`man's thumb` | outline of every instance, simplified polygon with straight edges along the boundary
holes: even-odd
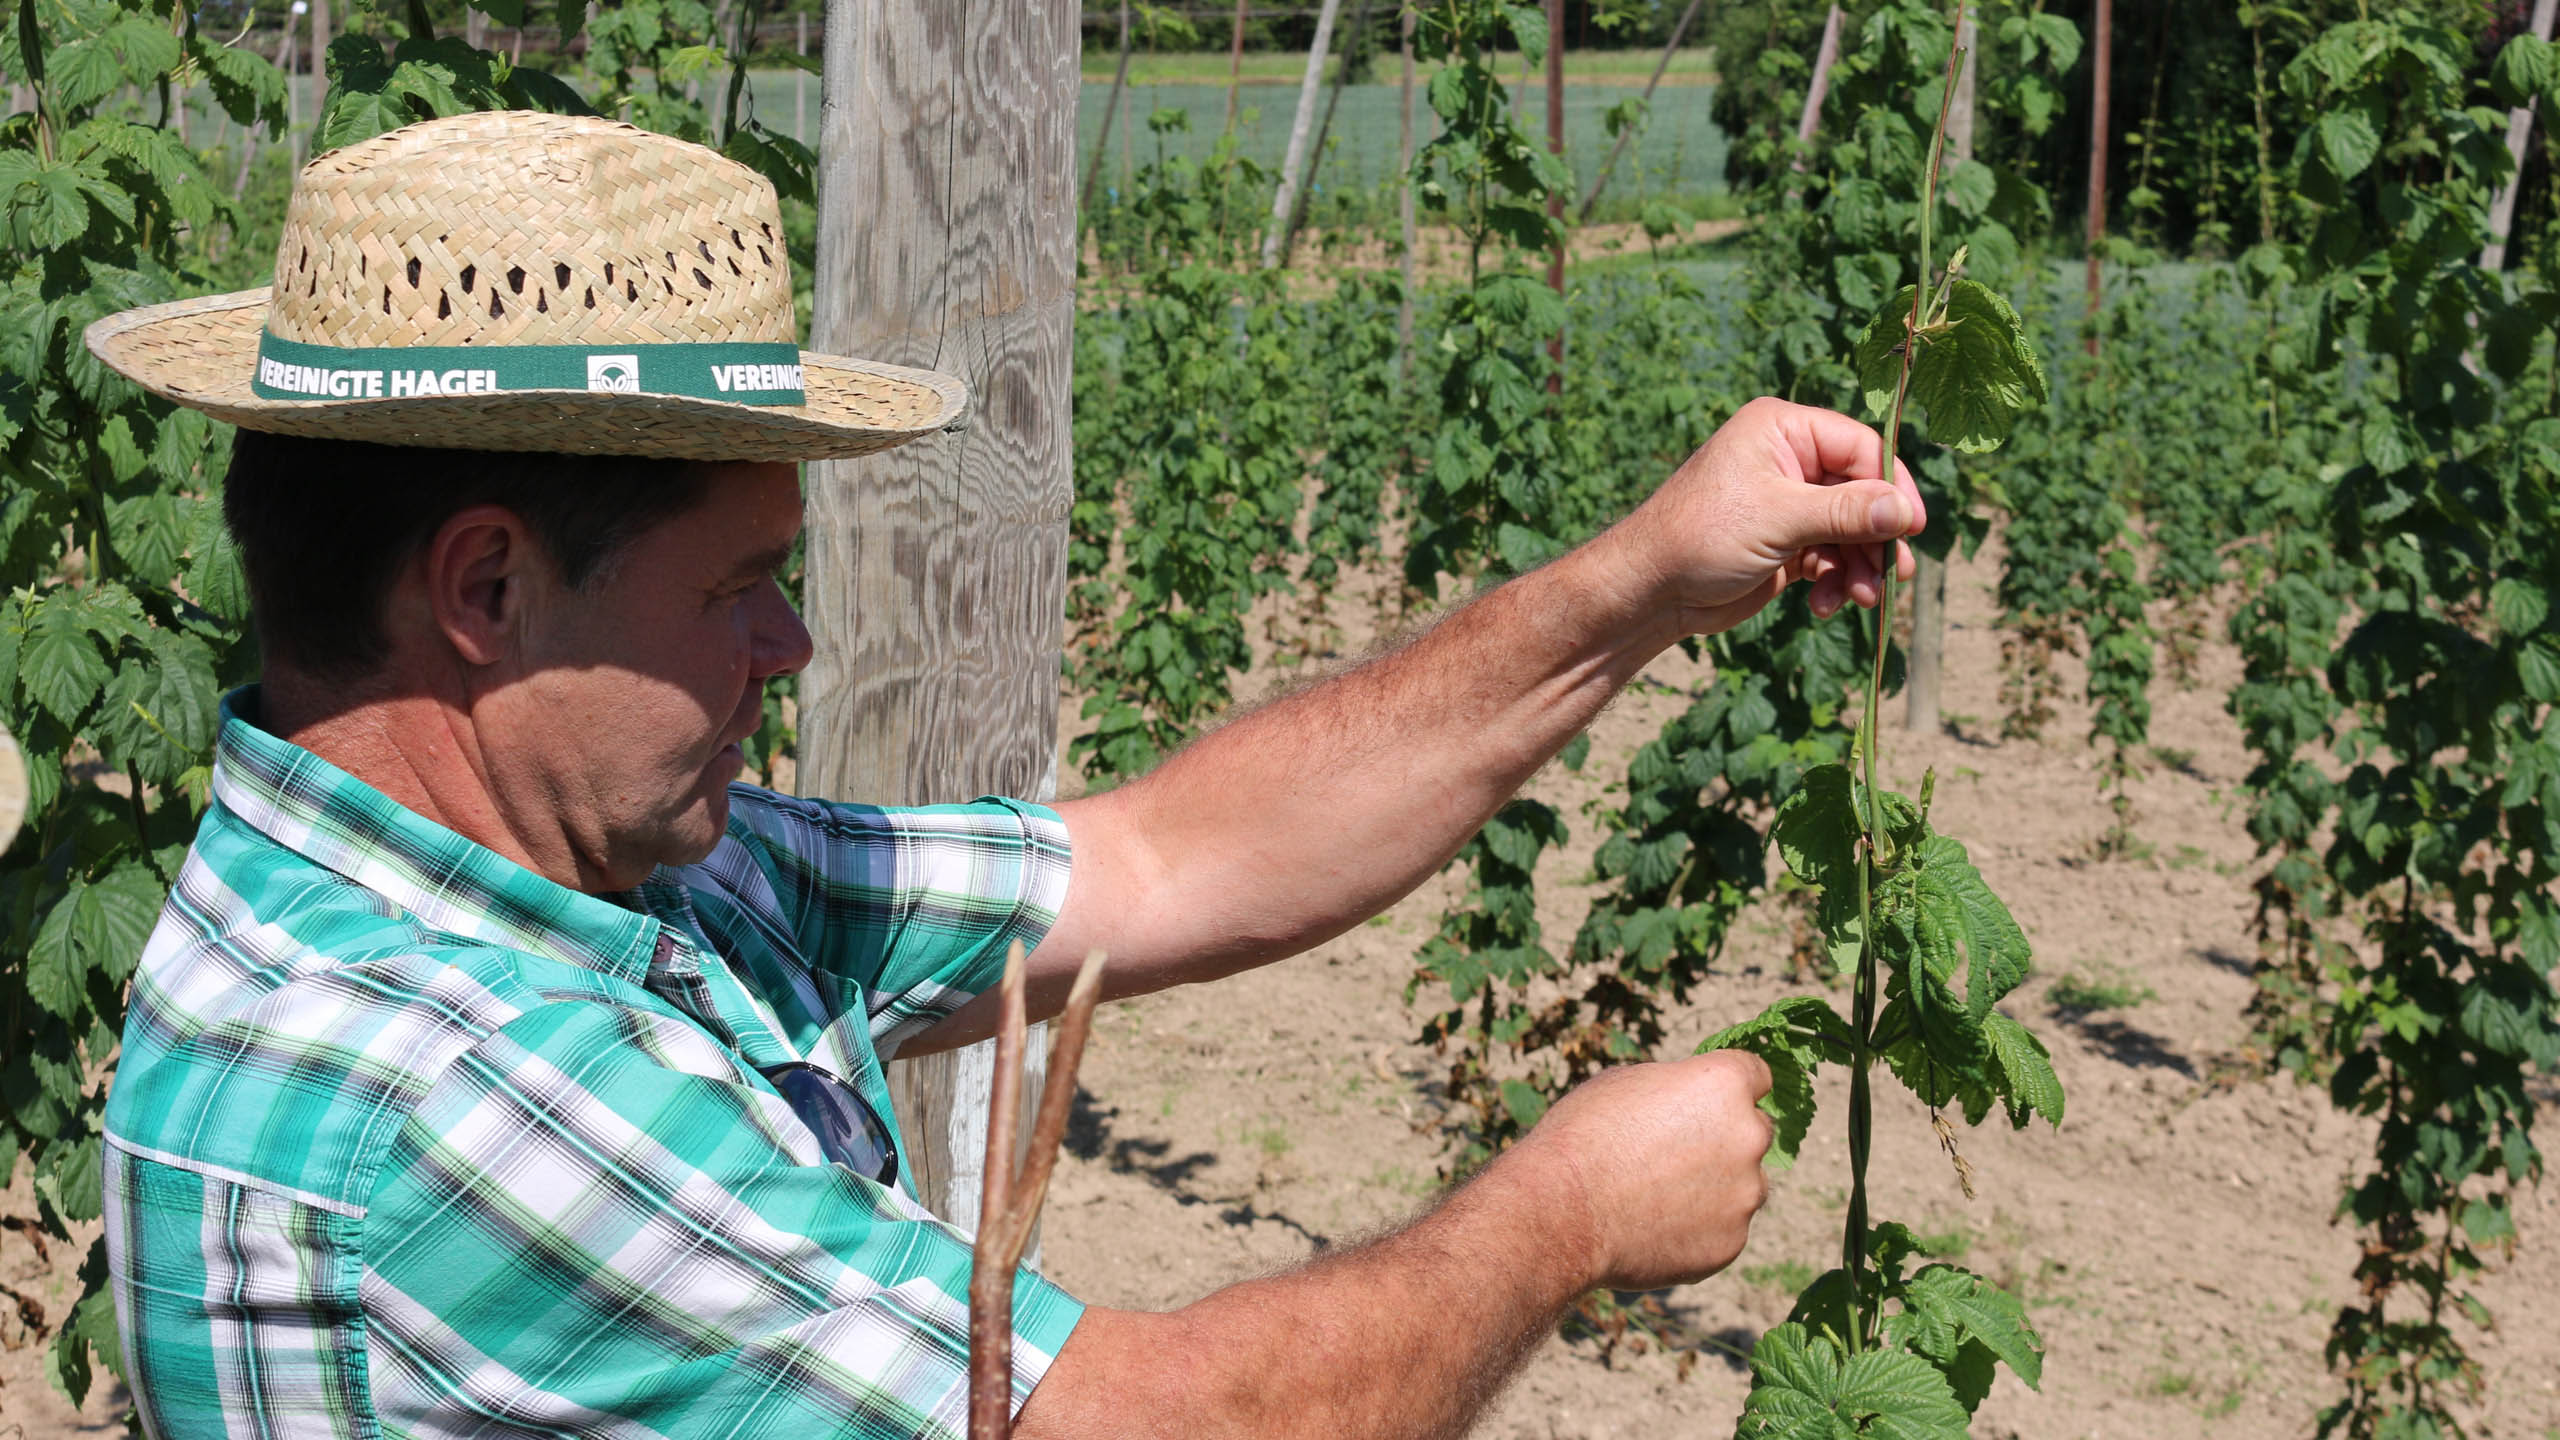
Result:
[[[1894,486],[1878,480],[1860,480],[1822,486],[1801,486],[1795,491],[1792,513],[1779,517],[1780,526],[1789,533],[1777,538],[1782,548],[1803,549],[1818,545],[1873,543],[1917,533],[1921,518],[1912,499]]]

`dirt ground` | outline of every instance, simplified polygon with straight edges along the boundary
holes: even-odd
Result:
[[[1975,1422],[1976,1436],[2154,1440],[2307,1436],[2335,1388],[2320,1351],[2357,1254],[2352,1232],[2329,1223],[2340,1189],[2369,1147],[2369,1131],[2290,1081],[2216,1080],[2217,1062],[2244,1039],[2252,855],[2238,789],[2247,758],[2222,702],[2239,673],[2229,648],[2208,644],[2191,688],[2158,682],[2153,740],[2167,756],[2136,788],[2142,859],[2092,860],[2106,822],[2083,707],[2065,703],[2043,742],[2000,741],[1993,552],[1951,571],[1944,707],[1955,735],[1912,736],[1894,718],[1882,751],[1887,782],[1909,791],[1934,766],[1938,828],[1963,840],[2035,944],[2037,973],[2007,1007],[2046,1038],[2069,1097],[2065,1124],[2012,1133],[2000,1121],[1963,1138],[1981,1198],[1966,1202],[1916,1103],[1885,1085],[1871,1176],[1874,1214],[1900,1220],[2024,1296],[2049,1346],[2042,1394],[2005,1375]],[[1105,1013],[1084,1066],[1085,1097],[1045,1222],[1048,1271],[1089,1303],[1166,1308],[1393,1224],[1429,1201],[1444,1153],[1434,1121],[1439,1061],[1415,1040],[1423,1016],[1401,1000],[1413,955],[1451,891],[1445,880],[1309,956],[1222,983],[1130,1002]],[[1548,1343],[1477,1432],[1505,1440],[1728,1434],[1748,1385],[1739,1356],[1837,1252],[1847,1166],[1835,1083],[1796,1169],[1778,1176],[1747,1255],[1726,1275],[1660,1297],[1676,1321],[1674,1347],[1605,1357],[1592,1341]],[[2475,1440],[2560,1440],[2560,1195],[2548,1186],[2518,1204],[2525,1249],[2478,1285],[2499,1329],[2470,1339],[2486,1381],[2470,1427]],[[1543,924],[1557,944],[1580,922],[1596,826],[1582,811],[1681,704],[1677,694],[1632,692],[1601,719],[1581,774],[1550,768],[1529,789],[1567,814],[1578,842],[1542,869]],[[1745,923],[1667,1054],[1789,992],[1786,927],[1769,917]],[[2118,1009],[2058,1010],[2050,991],[2069,979],[2144,996]],[[1702,675],[1675,652],[1649,676],[1683,691]],[[2081,672],[2066,658],[2064,687],[2076,696]]]
[[[2243,1039],[2251,861],[2237,788],[2246,758],[2222,704],[2238,669],[2227,647],[2207,645],[2194,686],[2156,685],[2154,739],[2167,758],[2136,786],[2141,858],[2090,859],[2106,820],[2081,709],[2067,703],[2043,742],[1999,741],[1991,556],[1953,570],[1945,690],[1952,735],[1886,734],[1887,779],[1906,790],[1934,765],[1939,825],[1965,842],[2036,944],[2038,973],[2008,1007],[2047,1038],[2069,1097],[2066,1123],[2012,1134],[1999,1123],[1964,1138],[1981,1197],[1966,1203],[1917,1108],[1886,1102],[1878,1121],[1873,1206],[2023,1294],[2050,1347],[2042,1394],[2004,1376],[1975,1425],[1977,1436],[2155,1440],[2306,1436],[2335,1386],[2320,1356],[2331,1313],[2349,1293],[2355,1240],[2328,1217],[2368,1143],[2367,1130],[2292,1083],[2220,1079],[2216,1062]],[[1094,1303],[1166,1308],[1394,1224],[1430,1200],[1443,1154],[1434,1119],[1438,1061],[1414,1040],[1422,1017],[1401,1000],[1412,956],[1449,891],[1437,881],[1381,918],[1302,958],[1217,985],[1134,1001],[1105,1013],[1086,1061],[1080,1106],[1046,1219],[1046,1268],[1072,1292]],[[1836,1088],[1796,1169],[1778,1176],[1749,1253],[1726,1275],[1663,1295],[1673,1344],[1606,1355],[1591,1341],[1547,1343],[1477,1432],[1506,1440],[1728,1433],[1748,1383],[1737,1355],[1785,1313],[1792,1290],[1835,1253],[1846,1173]],[[2469,1337],[2486,1382],[2470,1426],[2476,1440],[2560,1440],[2560,1191],[2545,1186],[2517,1206],[2525,1248],[2478,1284],[2499,1328]],[[1546,927],[1560,941],[1580,920],[1595,826],[1583,812],[1701,676],[1675,653],[1601,720],[1583,772],[1548,771],[1530,788],[1565,811],[1578,843],[1549,861]],[[76,1416],[47,1383],[14,1302],[0,1295],[0,1440],[114,1434],[124,1399],[107,1386]],[[1763,916],[1746,923],[1674,1039],[1673,1051],[1788,992],[1785,927]],[[60,1319],[75,1292],[76,1246],[39,1261],[22,1234],[0,1231],[0,1283]],[[2133,1003],[2098,1011],[2056,1008],[2052,988],[2067,980],[2129,989]],[[1368,611],[1356,598],[1339,609],[1346,649],[1366,637]],[[22,1176],[0,1213],[28,1213]],[[1286,678],[1266,667],[1243,694]]]

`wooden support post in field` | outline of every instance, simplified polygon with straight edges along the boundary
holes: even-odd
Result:
[[[898,804],[958,801],[989,792],[1047,801],[1054,793],[1070,471],[1070,391],[1079,9],[1067,0],[1022,0],[974,9],[959,0],[832,0],[823,20],[814,349],[938,369],[961,376],[973,393],[964,428],[872,457],[808,467],[805,606],[817,653],[800,686],[800,788],[811,795]],[[992,1045],[892,1065],[890,1085],[925,1205],[964,1229],[976,1227]]]
[[[2090,326],[2086,344],[2089,355],[2098,355],[2101,343],[2096,323],[2102,301],[2102,264],[2107,212],[2107,174],[2111,92],[2112,0],[2096,0],[2094,18],[2093,86],[2087,214],[2087,310]]]
[[[1941,686],[1945,633],[1945,601],[1949,560],[1941,560],[1919,553],[1912,595],[1912,639],[1906,662],[1906,727],[1914,733],[1935,733],[1942,727]],[[1969,6],[1961,14],[1956,43],[1966,54],[1946,106],[1945,153],[1949,166],[1972,159],[1974,147],[1976,78],[1980,56],[1975,9]]]
[[[326,62],[333,39],[330,0],[311,0],[311,47],[309,67],[311,72],[314,99],[313,112],[315,119],[325,111],[327,92]],[[185,139],[181,129],[180,138]]]
[[[1099,996],[1104,953],[1090,952],[1079,971],[1063,1011],[1045,1083],[1025,1084],[1026,1014],[1024,954],[1018,941],[1010,947],[1002,986],[1003,1012],[986,1122],[984,1218],[974,1237],[970,1286],[969,1440],[1008,1440],[1012,1432],[1012,1301],[1016,1269],[1034,1230],[1071,1109],[1076,1074]],[[1027,1147],[1015,1146],[1024,1101],[1037,1090],[1036,1115]]]
[[[1118,57],[1113,83],[1086,166],[1079,199],[1079,210],[1090,213],[1094,186],[1102,172],[1104,155],[1125,86],[1131,57],[1132,37],[1130,0],[1122,0],[1119,13]],[[1079,92],[1081,87],[1081,70],[1079,65]]]
[[[1798,151],[1793,168],[1800,173],[1806,169],[1808,157],[1805,152],[1818,130],[1821,112],[1827,95],[1831,69],[1837,58],[1843,15],[1839,4],[1833,3],[1829,8],[1809,79],[1808,88],[1800,114],[1796,135]]]
[[[806,105],[808,72],[804,67],[794,71],[795,104],[793,137],[805,144],[811,139],[806,124]],[[796,54],[805,59],[808,52],[808,13],[804,10],[796,14]]]
[[[301,88],[297,74],[297,41],[307,10],[304,0],[294,0],[287,10],[281,39],[279,64],[285,83],[285,141],[295,169],[299,169],[303,153],[300,98]]]
[[[1703,7],[1704,0],[1689,0],[1675,24],[1644,90],[1641,103],[1649,110],[1650,103],[1691,24]],[[1588,223],[1595,207],[1636,127],[1631,125],[1620,130],[1582,202],[1577,217],[1577,223]]]
[[[1222,131],[1232,129],[1238,118],[1240,101],[1241,65],[1247,22],[1247,0],[1236,0],[1231,38],[1231,72]]]
[[[1398,353],[1399,377],[1409,375],[1412,358],[1416,273],[1416,202],[1410,173],[1414,157],[1415,9],[1400,6],[1401,93],[1398,185],[1401,251],[1400,259],[1401,287],[1398,320]]]
[[[1348,76],[1352,59],[1360,36],[1364,32],[1371,0],[1360,0],[1342,44],[1342,57],[1337,65],[1322,118],[1316,130],[1307,163],[1307,169],[1282,242],[1280,263],[1285,266],[1290,262],[1296,233],[1304,224],[1309,201],[1326,154],[1326,144]]]
[[[2493,201],[2489,237],[2478,263],[2486,270],[2502,270],[2534,117],[2532,105],[2510,110],[2505,144],[2516,167]],[[2533,34],[2547,42],[2553,36],[2556,0],[2536,0],[2531,22]]]
[[[1316,30],[1311,44],[1274,204],[1270,226],[1265,238],[1261,258],[1264,269],[1277,265],[1293,212],[1299,180],[1304,171],[1316,95],[1341,0],[1322,0]]]
[[[1563,55],[1564,37],[1563,0],[1546,0],[1547,47],[1545,72],[1548,144],[1551,152],[1561,160],[1565,152],[1563,100],[1564,92]],[[1562,228],[1566,190],[1562,186],[1549,190],[1546,213],[1558,230],[1551,242],[1548,270],[1549,286],[1561,297],[1565,291],[1566,252]],[[1566,335],[1560,325],[1549,345],[1551,369],[1546,386],[1550,394],[1562,394],[1563,368]]]

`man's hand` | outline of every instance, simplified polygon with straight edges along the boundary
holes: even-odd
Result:
[[[1761,1059],[1743,1052],[1722,1051],[1667,1063],[1628,1066],[1603,1073],[1563,1097],[1501,1164],[1557,1167],[1581,1196],[1591,1241],[1592,1282],[1614,1288],[1640,1290],[1696,1281],[1723,1270],[1740,1254],[1767,1190],[1762,1160],[1774,1132],[1756,1103],[1770,1089],[1770,1071]]]
[[[1888,542],[1899,577],[1910,577],[1914,559],[1899,538],[1921,532],[1926,511],[1907,468],[1897,460],[1893,484],[1880,479],[1877,432],[1835,412],[1764,397],[1736,412],[1642,507],[1594,545],[1611,547],[1656,604],[1678,608],[1687,634],[1720,632],[1750,617],[1795,579],[1810,580],[1814,613],[1828,616],[1847,602],[1877,603]]]
[[[1090,1308],[1021,1414],[1023,1440],[1220,1440],[1224,1437],[1403,1440],[1460,1435],[1572,1304],[1596,1285],[1644,1289],[1698,1279],[1724,1268],[1739,1254],[1766,1188],[1760,1165],[1771,1127],[1755,1106],[1770,1077],[1756,1056],[1725,1052],[1669,1063],[1628,1066],[1596,1077],[1561,1100],[1524,1140],[1407,1229],[1324,1255],[1297,1270],[1236,1285],[1168,1315]]]

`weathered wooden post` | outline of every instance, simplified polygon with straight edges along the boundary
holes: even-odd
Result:
[[[1079,83],[1079,9],[1063,0],[1026,0],[972,11],[955,0],[829,0],[822,36],[819,206],[813,349],[943,369],[967,380],[974,398],[963,428],[875,457],[810,467],[805,606],[818,653],[800,688],[800,785],[810,794],[887,803],[934,803],[994,792],[1046,800],[1054,791],[1070,469],[1070,376],[1075,232],[1075,112]],[[891,1066],[892,1087],[927,1206],[963,1227],[976,1226],[992,1044]]]

